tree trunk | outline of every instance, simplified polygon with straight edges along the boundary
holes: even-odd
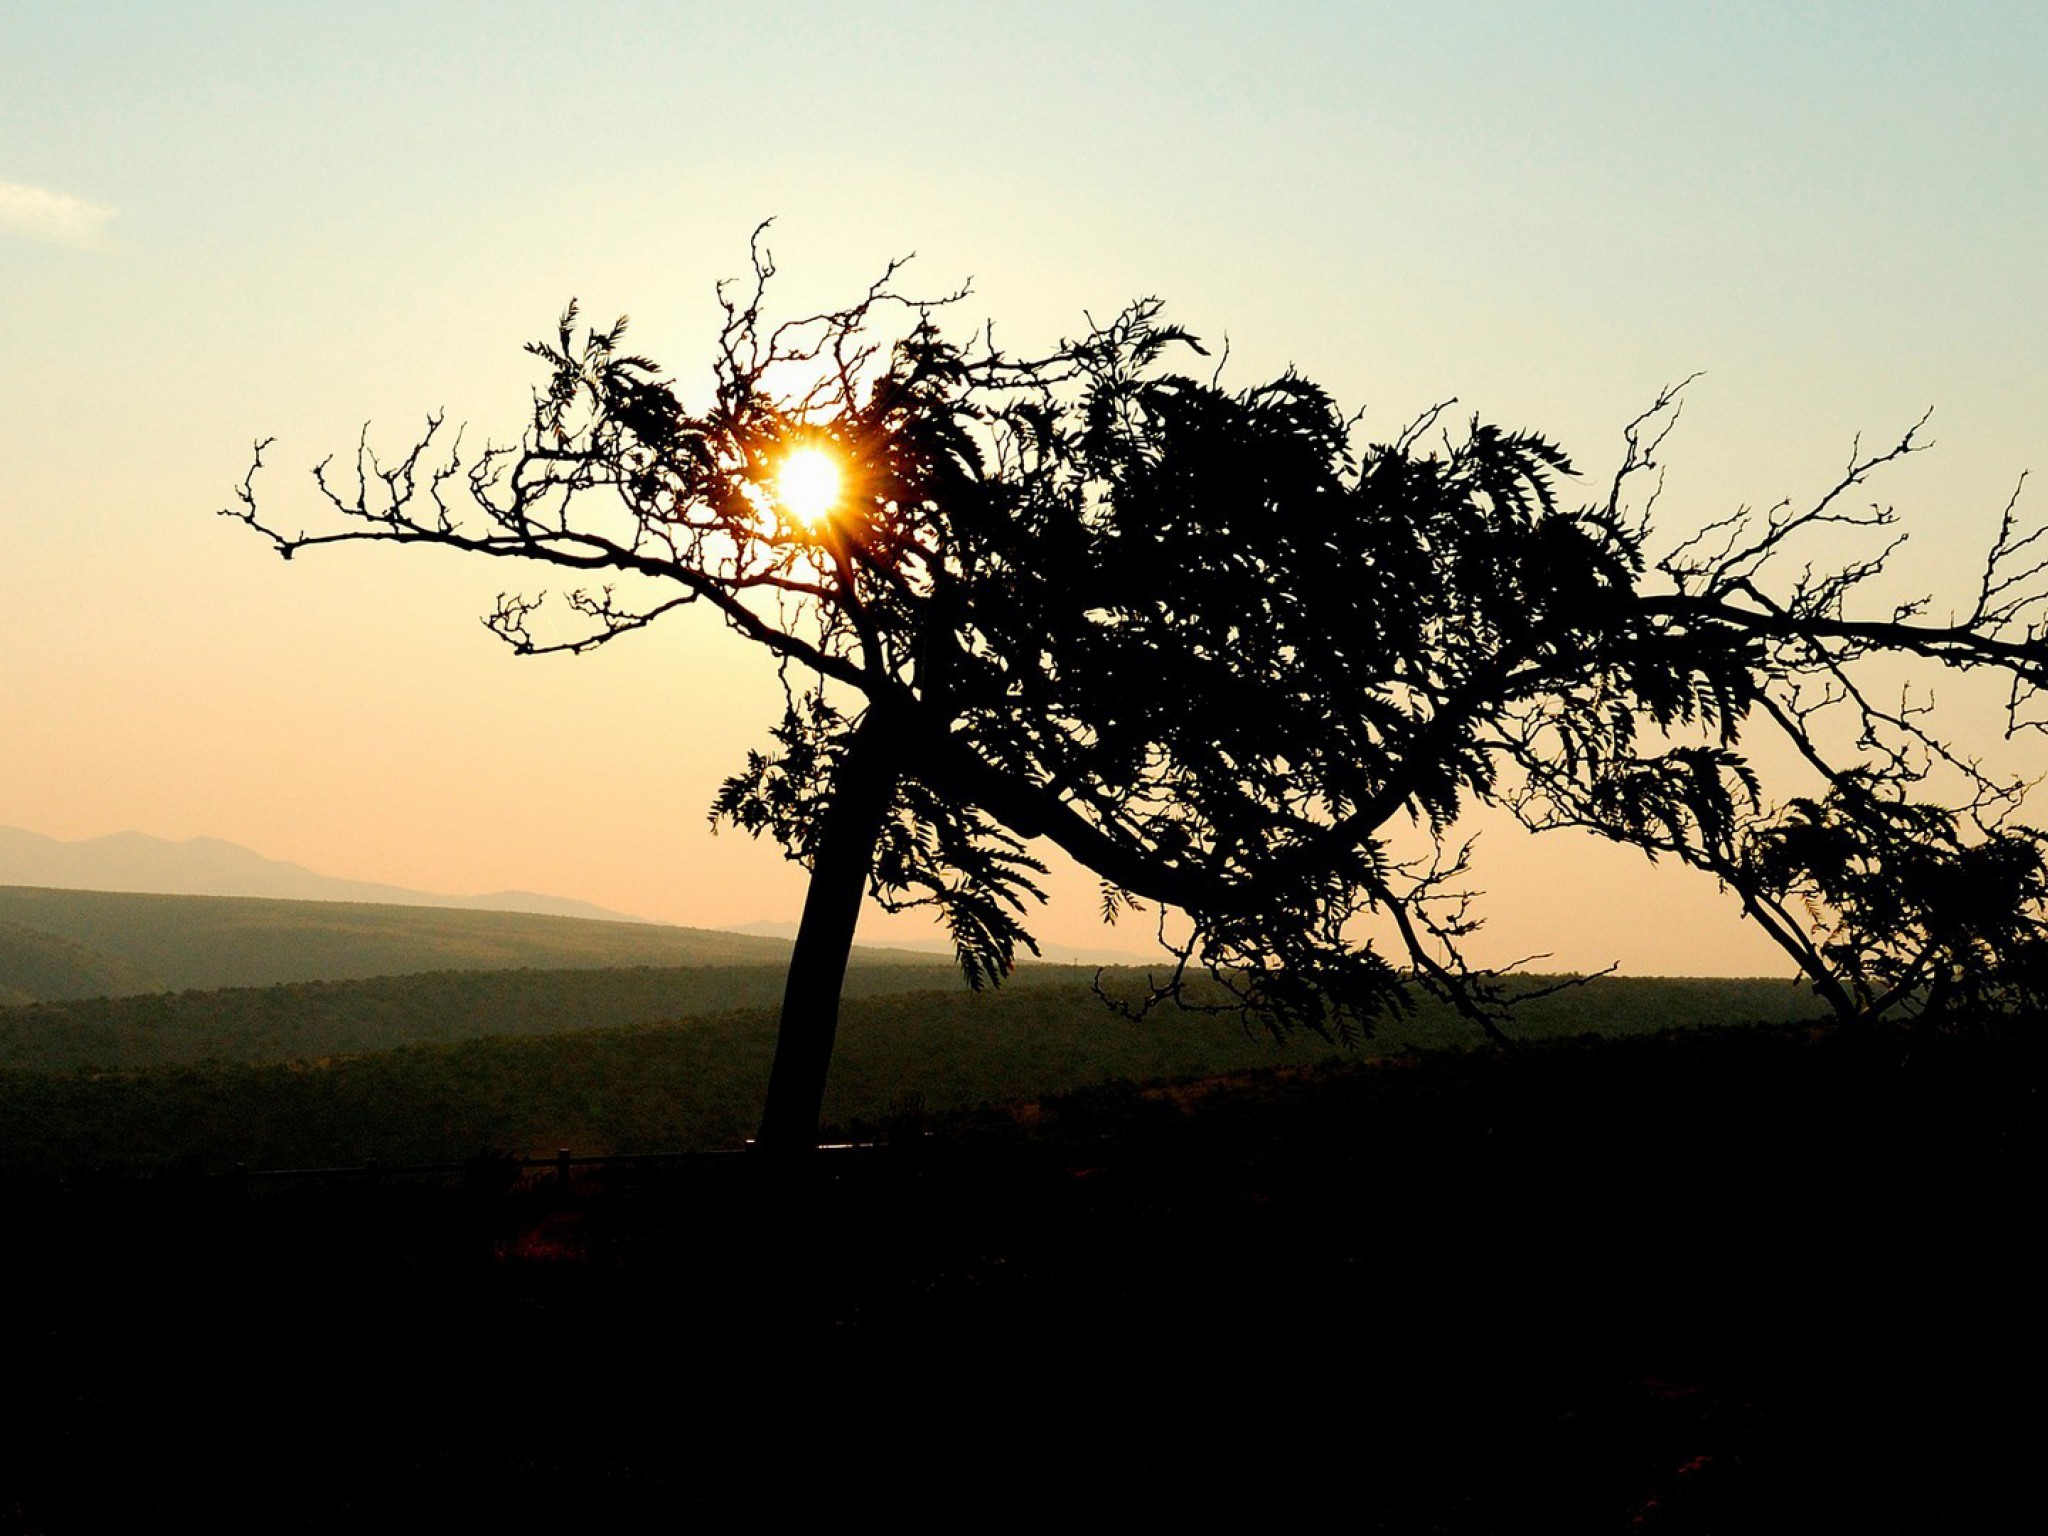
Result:
[[[813,863],[805,904],[786,979],[777,1042],[757,1146],[773,1152],[814,1149],[837,1023],[841,990],[877,841],[895,790],[897,774],[885,732],[871,706],[839,764]]]

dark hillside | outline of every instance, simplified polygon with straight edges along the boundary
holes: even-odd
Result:
[[[217,1060],[113,1073],[0,1071],[0,1177],[96,1168],[149,1169],[173,1164],[212,1170],[462,1160],[484,1149],[542,1156],[565,1144],[583,1153],[700,1150],[734,1146],[755,1130],[775,1038],[776,1012],[758,1005],[674,1023],[420,1044],[314,1063]],[[1120,1019],[1069,978],[1065,986],[1023,984],[979,997],[960,989],[848,998],[827,1107],[840,1124],[881,1122],[908,1103],[945,1111],[1018,1095],[1038,1095],[1115,1080],[1211,1073],[1243,1066],[1321,1059],[1331,1048],[1313,1039],[1286,1051],[1213,1018],[1162,1016],[1140,1024]],[[697,973],[602,972],[617,1003],[627,1001],[635,981],[658,994],[663,983],[697,986]],[[176,999],[137,999],[130,1031],[145,1045],[151,1003],[173,1021]],[[40,1008],[15,1014],[45,1021],[62,1010]],[[205,994],[201,998],[261,1000],[263,994]],[[0,1015],[0,1047],[9,1044],[8,1015]]]
[[[732,1145],[755,1129],[773,1040],[781,971],[759,968],[473,972],[104,1000],[0,1011],[0,1174],[188,1162],[212,1169],[461,1159],[485,1147],[517,1153],[690,1150]],[[1122,1081],[1207,1076],[1236,1069],[1324,1060],[1334,1049],[1311,1035],[1282,1046],[1223,1017],[1166,1011],[1136,1022],[1106,1009],[1090,988],[1091,973],[1045,966],[1020,972],[999,991],[974,995],[943,971],[876,966],[853,971],[825,1110],[842,1128],[878,1125],[913,1105],[935,1112]],[[1739,1024],[1784,1017],[1804,1001],[1773,982],[1604,979],[1531,1005],[1519,1027],[1531,1039]],[[1433,1009],[1385,1031],[1368,1054],[1472,1045],[1470,1027]],[[1137,984],[1129,973],[1103,978],[1114,989]]]
[[[742,1008],[770,1009],[783,991],[784,967],[708,965],[676,968],[622,967],[596,969],[442,971],[339,981],[88,999],[0,1008],[0,1068],[45,1072],[126,1071],[209,1062],[259,1064],[310,1061],[493,1036],[557,1035],[669,1022]],[[872,964],[850,971],[845,995],[852,998],[930,991],[948,976],[930,966]],[[1085,993],[1072,972],[1047,972],[1020,980],[1020,990],[1050,984]]]
[[[76,941],[0,919],[0,1008],[47,1000],[56,1001],[148,992],[162,985],[133,963],[101,954]]]
[[[939,1123],[937,1136],[783,1171],[744,1156],[503,1184],[107,1182],[17,1188],[10,1220],[15,1315],[37,1320],[9,1362],[16,1426],[0,1504],[13,1529],[623,1530],[708,1522],[840,1524],[856,1509],[915,1524],[1329,1522],[1367,1532],[1514,1533],[1998,1531],[2037,1498],[2034,1387],[2044,1363],[2029,1215],[2040,1203],[2040,1036],[1933,1037],[1784,1028],[1711,1031],[1243,1074],[1195,1088],[1108,1087]]]
[[[130,1071],[183,1064],[307,1061],[490,1036],[554,1035],[682,1020],[740,1008],[770,1008],[780,1000],[783,966],[700,965],[691,967],[429,972],[354,980],[109,997],[90,995],[61,1002],[0,1004],[0,1068],[41,1072]],[[908,1016],[925,1023],[943,1015],[1001,1014],[1017,1049],[1064,1058],[1097,1053],[1074,1038],[1077,1031],[1096,1042],[1191,1033],[1194,1057],[1120,1064],[1147,1073],[1212,1070],[1274,1058],[1263,1033],[1249,1036],[1234,1020],[1169,1012],[1136,1027],[1102,1007],[1092,984],[1125,998],[1142,993],[1143,972],[1044,965],[1023,966],[999,989],[977,999],[948,968],[887,962],[895,952],[873,951],[850,970],[844,996],[856,999],[929,992]],[[1530,1039],[1818,1017],[1820,1004],[1783,983],[1739,978],[1605,978],[1527,1004],[1515,1019],[1515,1033]],[[1471,1029],[1440,1006],[1424,1003],[1412,1018],[1388,1021],[1365,1048],[1371,1052],[1474,1043]],[[30,935],[30,941],[72,962],[69,976],[95,976],[67,941]],[[980,1042],[956,1041],[963,1081],[972,1081],[989,1055]],[[1056,1040],[1029,1039],[1048,1017],[1057,1019]],[[1209,1055],[1208,1039],[1220,1042],[1228,1058]],[[946,1046],[934,1041],[925,1055],[944,1056]]]

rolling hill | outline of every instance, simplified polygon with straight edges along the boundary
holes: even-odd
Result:
[[[264,986],[440,971],[632,967],[783,966],[791,948],[786,940],[658,925],[523,913],[337,902],[149,894],[0,886],[0,992],[18,1002],[109,993]],[[938,975],[951,967],[951,957],[932,953],[860,949],[854,966],[881,964],[923,967]]]
[[[161,985],[134,964],[110,957],[72,939],[0,919],[0,1007],[39,1002],[122,995],[158,990]]]

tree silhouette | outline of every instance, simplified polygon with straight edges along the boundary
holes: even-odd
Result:
[[[1848,508],[1863,481],[1919,443],[1859,458],[1813,507],[1730,517],[1653,563],[1646,554],[1659,448],[1678,410],[1672,390],[1626,430],[1626,458],[1602,497],[1566,505],[1567,457],[1543,437],[1478,423],[1450,434],[1440,405],[1389,442],[1358,445],[1357,421],[1297,373],[1241,390],[1175,370],[1203,350],[1149,299],[1037,358],[945,338],[944,305],[899,294],[896,265],[849,307],[774,325],[763,317],[772,264],[756,235],[751,286],[727,290],[708,406],[692,410],[652,361],[621,350],[625,322],[579,332],[573,304],[538,355],[550,376],[520,441],[467,454],[438,417],[395,463],[359,442],[352,470],[315,469],[333,524],[287,533],[257,507],[264,442],[229,509],[283,553],[350,541],[423,543],[565,567],[595,581],[560,600],[575,634],[545,641],[528,626],[542,599],[503,595],[486,622],[519,653],[587,650],[698,603],[780,660],[786,707],[769,744],[721,787],[712,815],[774,840],[811,871],[760,1138],[775,1147],[814,1140],[848,952],[862,899],[936,910],[974,987],[1009,971],[1042,868],[1028,848],[1043,837],[1100,877],[1104,918],[1151,904],[1174,957],[1141,1008],[1208,979],[1247,1018],[1351,1040],[1425,989],[1498,1038],[1509,982],[1462,956],[1475,921],[1455,822],[1474,801],[1508,807],[1533,829],[1576,825],[1706,870],[1724,883],[1844,1016],[2040,1005],[2044,970],[2043,838],[2008,821],[2021,793],[1946,744],[1921,706],[1883,709],[1861,679],[1872,660],[1996,671],[2010,682],[2007,731],[2033,729],[2048,662],[2048,540],[2006,510],[1968,614],[1940,625],[1918,604],[1862,615],[1856,605],[1898,543],[1815,567],[1812,536],[1889,528],[1890,510]],[[1741,748],[1752,726],[1784,737],[1805,766],[1807,793],[1774,803]],[[822,512],[777,477],[799,449],[838,467],[839,491]],[[1424,850],[1397,858],[1396,832]]]

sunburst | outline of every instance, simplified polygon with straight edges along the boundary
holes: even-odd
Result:
[[[792,449],[783,459],[775,477],[775,493],[778,503],[793,518],[806,526],[814,527],[829,517],[838,506],[842,498],[844,478],[839,460],[828,450],[813,445]]]

